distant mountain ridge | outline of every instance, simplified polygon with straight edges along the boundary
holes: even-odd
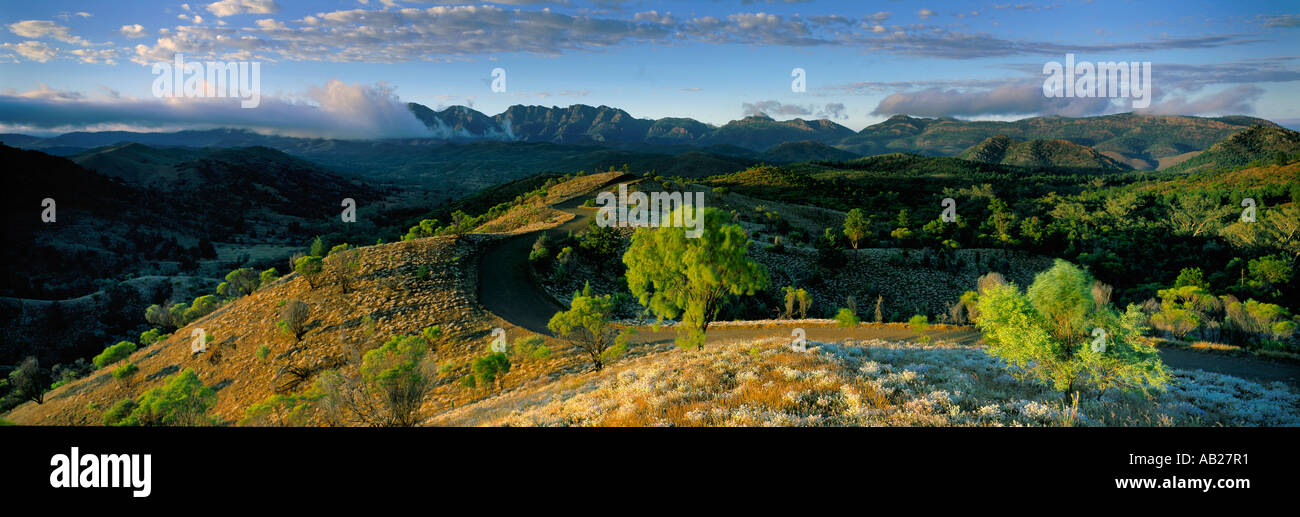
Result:
[[[1091,148],[1108,158],[1136,169],[1156,169],[1163,163],[1170,165],[1203,150],[1237,132],[1256,126],[1280,127],[1267,120],[1243,116],[1211,117],[1123,114],[1076,118],[1056,116],[1033,117],[1010,122],[925,118],[897,115],[856,132],[831,120],[777,120],[761,113],[716,126],[687,118],[640,119],[618,108],[577,104],[566,107],[513,105],[493,117],[462,105],[436,110],[411,102],[407,109],[429,129],[428,137],[363,141],[273,136],[237,129],[192,130],[169,133],[77,132],[46,138],[10,134],[0,135],[0,142],[65,155],[94,147],[134,142],[151,146],[230,147],[264,146],[311,159],[323,153],[344,149],[363,151],[393,144],[422,147],[452,143],[489,142],[547,143],[566,145],[599,145],[618,149],[652,153],[650,146],[670,147],[668,154],[679,155],[696,150],[717,155],[713,149],[741,149],[745,151],[721,153],[735,155],[750,152],[756,157],[777,145],[809,141],[861,156],[901,152],[932,156],[956,156],[998,134],[1020,141],[1059,140]]]

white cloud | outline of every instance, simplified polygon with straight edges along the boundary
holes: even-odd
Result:
[[[131,39],[143,37],[147,35],[143,26],[139,24],[134,24],[130,25],[123,25],[120,29],[120,33],[127,38]]]
[[[50,38],[67,43],[79,45],[89,45],[87,41],[79,37],[72,35],[69,28],[52,21],[44,20],[24,20],[7,25],[10,31],[18,36],[35,39]]]
[[[0,49],[11,51],[11,55],[15,54],[31,61],[44,62],[48,61],[56,56],[58,52],[41,42],[35,41],[26,41],[19,43],[8,43],[0,44]]]
[[[923,20],[929,18],[938,14],[938,13],[932,10],[925,8],[921,8],[917,13]]]
[[[246,13],[257,14],[272,14],[280,11],[279,5],[273,0],[222,0],[207,5],[206,9],[210,12],[219,17],[223,17]]]

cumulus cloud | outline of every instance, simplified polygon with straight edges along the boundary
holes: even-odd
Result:
[[[1113,99],[1103,98],[1047,98],[1042,94],[1042,81],[1028,81],[1002,85],[991,89],[973,90],[933,88],[891,94],[881,101],[870,114],[877,115],[905,114],[932,117],[946,116],[967,117],[986,115],[1014,115],[1053,114],[1069,116],[1083,116],[1096,115],[1115,110]],[[1118,99],[1127,103],[1128,99]]]
[[[42,42],[34,41],[26,41],[18,43],[8,43],[0,44],[0,49],[7,51],[11,57],[16,55],[31,61],[41,62],[45,62],[57,56],[57,52]]]
[[[69,28],[49,20],[24,20],[7,25],[12,33],[22,37],[34,39],[51,38],[62,42],[80,45],[88,45],[87,41],[77,36],[72,35]]]
[[[143,37],[147,35],[144,27],[139,24],[133,24],[129,25],[124,25],[119,29],[121,34],[129,39],[133,39]]]
[[[924,20],[937,15],[938,13],[930,9],[922,8],[917,13],[920,18]]]
[[[223,0],[206,5],[206,9],[210,12],[218,17],[225,17],[234,15],[247,13],[256,14],[272,14],[280,11],[280,6],[273,0]]]
[[[0,96],[0,126],[12,130],[65,131],[108,127],[163,130],[233,127],[289,136],[365,139],[431,136],[429,130],[412,115],[393,89],[382,83],[374,85],[348,84],[334,79],[324,85],[311,88],[300,97],[262,97],[259,108],[241,109],[237,99],[89,99],[77,93],[55,91],[43,86],[41,90],[19,94],[10,92]]]

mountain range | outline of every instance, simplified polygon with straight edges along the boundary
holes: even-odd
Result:
[[[430,130],[427,138],[372,140],[342,140],[273,136],[237,129],[192,130],[166,133],[76,132],[45,138],[14,134],[0,135],[7,145],[65,155],[130,141],[151,146],[222,147],[264,146],[338,169],[347,169],[369,176],[406,176],[421,165],[460,160],[471,144],[490,144],[480,149],[496,152],[503,143],[584,146],[559,152],[579,167],[606,165],[612,158],[618,164],[698,153],[709,162],[727,162],[735,158],[763,161],[844,160],[852,157],[901,152],[932,156],[955,156],[1000,135],[1018,141],[1055,140],[1088,147],[1108,159],[1135,169],[1154,170],[1172,166],[1239,131],[1258,125],[1279,127],[1268,120],[1243,116],[1211,117],[1123,114],[1078,118],[1055,116],[1034,117],[1010,122],[925,118],[897,115],[856,132],[830,120],[791,119],[779,121],[761,113],[716,126],[686,118],[639,119],[616,107],[580,105],[553,107],[514,105],[493,117],[462,105],[436,110],[410,102],[408,110]],[[522,147],[510,159],[553,162],[557,148]],[[772,151],[773,146],[808,141],[822,146],[803,145],[801,152],[791,153],[789,148]],[[1117,165],[1095,157],[1084,161],[1110,167]],[[714,173],[734,172],[747,164],[739,164]],[[542,172],[529,167],[527,173]],[[511,174],[505,180],[522,176]]]

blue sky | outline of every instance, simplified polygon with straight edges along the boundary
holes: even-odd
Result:
[[[849,2],[729,1],[664,2],[603,0],[548,3],[519,0],[506,2],[225,0],[214,2],[6,2],[0,9],[0,131],[43,133],[80,129],[162,130],[232,124],[288,134],[400,136],[415,130],[395,121],[392,105],[411,100],[434,108],[462,103],[492,116],[513,104],[616,106],[644,119],[678,115],[718,125],[759,111],[776,118],[828,118],[857,130],[895,114],[1005,120],[1044,114],[1079,116],[1132,111],[1127,99],[1047,99],[1041,94],[1043,64],[1074,52],[1078,60],[1151,62],[1155,95],[1148,112],[1203,115],[1248,114],[1295,126],[1300,120],[1300,7],[1295,2],[1117,1],[1000,2],[912,1]],[[261,62],[263,108],[242,111],[232,102],[166,102],[151,95],[151,62],[170,61],[178,51],[188,59]],[[507,91],[492,92],[489,75],[497,66],[506,70]],[[807,70],[807,91],[791,92],[791,69]]]

